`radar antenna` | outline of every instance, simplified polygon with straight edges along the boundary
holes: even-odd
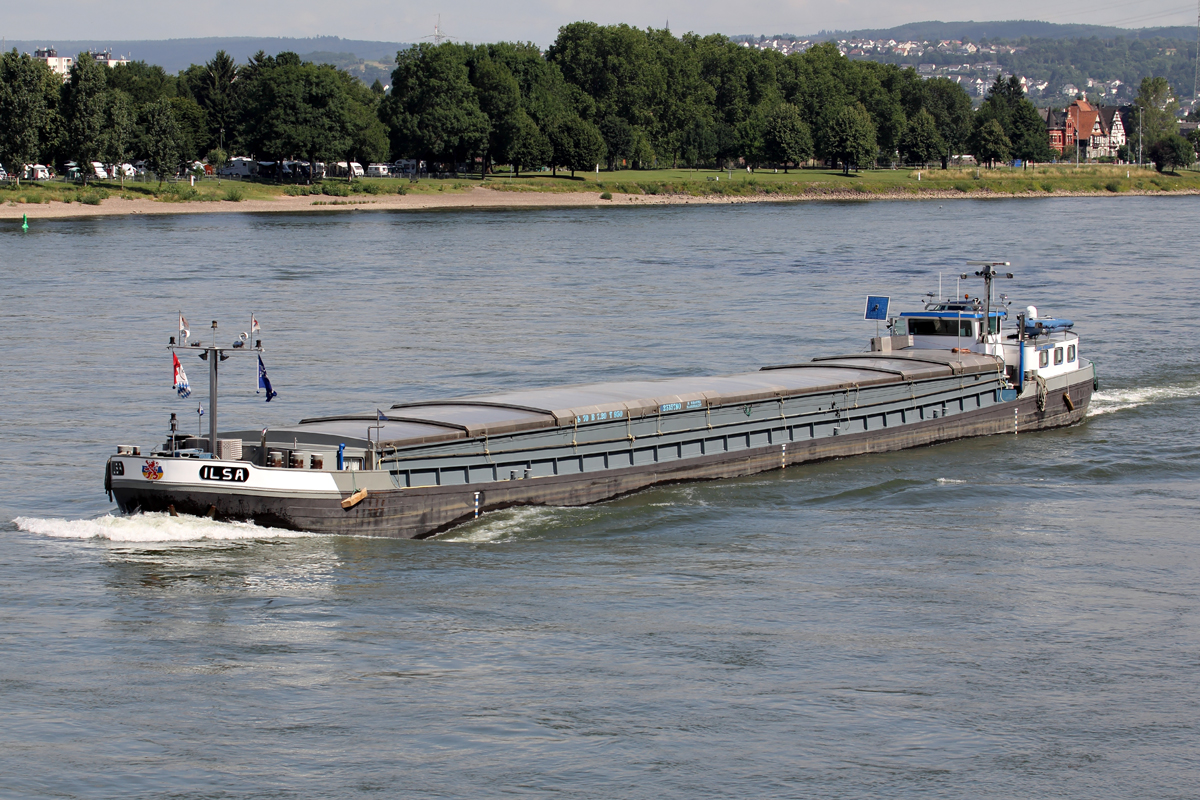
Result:
[[[967,265],[980,266],[981,270],[975,271],[974,276],[983,278],[985,282],[985,308],[984,323],[982,327],[980,342],[987,344],[987,338],[990,333],[991,324],[990,319],[990,310],[993,292],[993,280],[1000,278],[1011,279],[1015,277],[1012,272],[1002,273],[994,268],[1002,266],[1010,266],[1010,262],[987,261],[967,261]],[[961,273],[961,280],[969,277],[969,273]]]

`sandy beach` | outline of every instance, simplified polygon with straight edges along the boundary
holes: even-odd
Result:
[[[143,198],[135,199],[108,198],[95,205],[55,202],[37,204],[9,203],[0,206],[0,220],[20,220],[26,214],[30,220],[143,214],[152,215],[222,213],[256,213],[351,212],[367,210],[421,210],[442,209],[607,207],[643,205],[739,205],[743,204],[820,201],[937,200],[1027,197],[1061,197],[1171,195],[1200,194],[1196,191],[1152,192],[1128,191],[1117,194],[1106,192],[1009,193],[944,191],[873,193],[851,192],[830,192],[799,195],[766,194],[747,196],[696,196],[677,194],[613,194],[611,201],[602,199],[597,192],[524,192],[475,187],[465,191],[400,195],[358,195],[347,198],[281,196],[270,199],[256,199],[237,202],[215,201],[166,202]]]

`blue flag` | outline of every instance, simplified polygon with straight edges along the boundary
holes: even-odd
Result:
[[[266,372],[265,368],[260,355],[258,358],[258,389],[266,391],[266,402],[270,402],[272,398],[277,397],[277,392],[273,391],[272,387]]]
[[[381,422],[388,421],[388,417],[380,410],[377,407],[377,421]]]

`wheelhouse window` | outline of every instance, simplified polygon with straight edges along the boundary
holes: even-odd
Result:
[[[1039,368],[1044,368],[1049,366],[1049,350],[1040,350],[1039,353]]]
[[[907,331],[909,335],[942,336],[974,337],[973,321],[969,319],[949,318],[908,318],[907,322],[908,326]]]
[[[1067,349],[1067,361],[1071,363],[1075,362],[1076,358],[1076,345],[1069,345]]]
[[[1061,347],[1055,347],[1054,350],[1054,365],[1060,365],[1064,363],[1064,349]]]
[[[996,316],[989,319],[989,332],[992,334],[998,334],[1000,331],[1000,316]]]

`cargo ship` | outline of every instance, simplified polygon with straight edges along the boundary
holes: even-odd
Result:
[[[872,337],[869,351],[772,366],[732,375],[603,382],[396,404],[365,413],[309,418],[278,429],[217,430],[217,368],[230,355],[262,353],[261,341],[223,346],[188,341],[187,330],[169,345],[176,352],[196,352],[209,363],[209,436],[180,435],[174,422],[166,442],[145,455],[138,446],[120,445],[105,466],[105,487],[123,513],[168,512],[330,534],[425,538],[499,509],[524,505],[574,506],[599,502],[665,483],[744,476],[813,461],[898,450],[971,437],[1036,431],[1079,423],[1097,386],[1095,365],[1083,357],[1072,321],[1041,314],[1031,305],[1009,322],[1009,302],[993,297],[994,282],[1013,275],[996,270],[1006,262],[971,262],[985,285],[982,295],[930,296],[922,309],[887,316],[887,298],[869,298],[865,316],[887,325],[887,334]]]

